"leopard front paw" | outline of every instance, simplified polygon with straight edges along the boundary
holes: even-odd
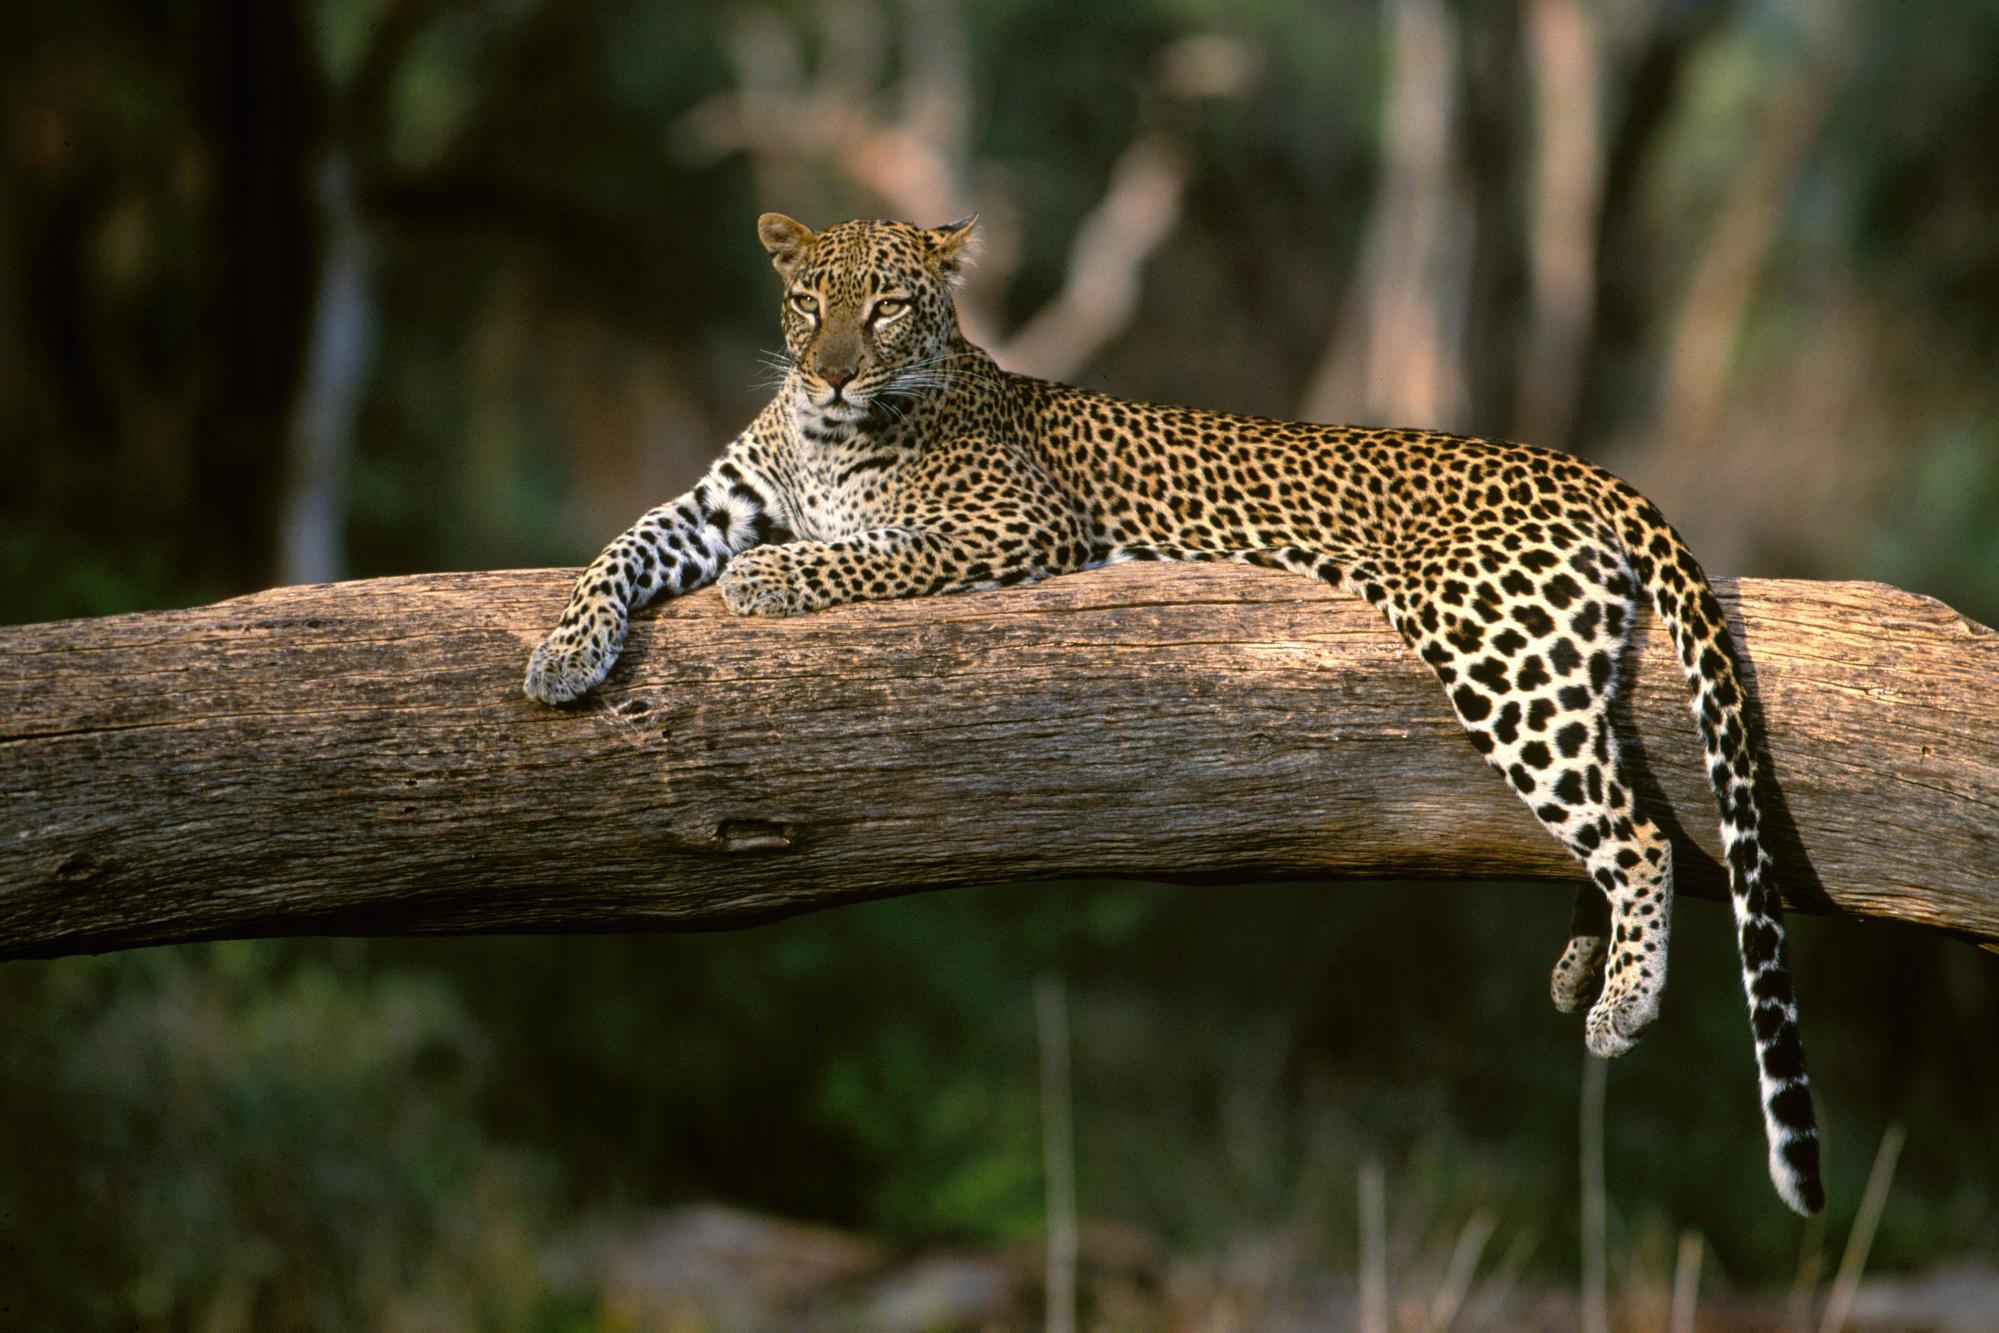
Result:
[[[532,654],[523,687],[526,696],[551,705],[566,703],[582,695],[601,681],[610,664],[585,646],[561,647],[551,639],[538,646]]]
[[[754,547],[736,555],[717,583],[725,605],[731,612],[741,615],[785,616],[798,614],[811,609],[808,586],[804,574],[790,554],[780,547]]]
[[[601,682],[617,659],[622,640],[620,618],[592,614],[554,630],[532,653],[523,687],[526,696],[551,705],[566,703],[581,696]]]

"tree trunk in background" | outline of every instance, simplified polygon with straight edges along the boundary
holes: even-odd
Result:
[[[1733,0],[1678,0],[1640,5],[1641,14],[1623,11],[1637,31],[1614,36],[1606,84],[1608,121],[1592,258],[1594,269],[1590,341],[1574,431],[1575,443],[1586,456],[1599,456],[1595,446],[1643,413],[1656,377],[1653,351],[1647,342],[1656,326],[1656,310],[1667,299],[1659,264],[1633,262],[1633,257],[1659,254],[1663,238],[1650,232],[1640,203],[1673,115],[1680,105],[1685,74],[1707,38],[1720,31],[1735,12]]]
[[[1529,0],[1527,31],[1537,115],[1531,252],[1532,322],[1522,365],[1516,412],[1517,437],[1556,448],[1569,447],[1589,340],[1596,258],[1593,251],[1601,199],[1601,61],[1596,30],[1580,0]]]
[[[303,383],[287,434],[288,479],[280,515],[280,570],[282,582],[292,584],[331,582],[343,574],[345,502],[358,414],[366,385],[377,323],[372,246],[357,205],[352,168],[345,154],[336,148],[322,162],[316,183],[323,251]]]
[[[1459,44],[1456,21],[1442,0],[1395,0],[1389,7],[1388,76],[1381,145],[1382,163],[1354,287],[1299,411],[1306,421],[1357,421],[1464,431],[1464,377],[1460,353],[1471,272],[1467,212],[1453,148]]]
[[[1540,445],[1553,442],[1520,434],[1515,423],[1527,329],[1522,319],[1532,297],[1527,257],[1532,244],[1532,215],[1523,205],[1523,185],[1533,179],[1533,87],[1528,75],[1519,0],[1461,8],[1464,23],[1462,93],[1456,150],[1468,202],[1471,236],[1465,330],[1460,350],[1465,386],[1465,419],[1478,434],[1531,438]]]
[[[1810,59],[1773,84],[1746,158],[1708,228],[1685,295],[1667,337],[1660,428],[1649,435],[1677,446],[1703,439],[1713,427],[1736,362],[1735,349],[1801,177],[1828,112],[1839,78],[1835,70]]]
[[[1126,566],[1010,591],[846,607],[785,621],[730,617],[706,591],[635,622],[620,666],[583,708],[555,711],[521,697],[525,657],[565,604],[574,570],[440,575],[273,591],[204,608],[0,629],[0,958],[250,935],[633,929],[730,925],[922,887],[1068,877],[1243,881],[1370,876],[1577,879],[1579,869],[1469,747],[1434,679],[1367,604],[1292,575],[1219,566]],[[1788,899],[1806,909],[1901,919],[1999,942],[1999,636],[1934,601],[1878,585],[1722,580],[1717,590],[1751,667],[1746,682],[1766,714],[1778,791],[1766,793],[1770,840]],[[1675,838],[1680,888],[1718,894],[1716,816],[1675,655],[1649,617],[1636,643],[1629,731],[1641,802]],[[1545,903],[1551,948],[1564,934],[1569,904]]]
[[[192,537],[203,575],[237,587],[256,587],[271,576],[277,534],[271,524],[286,471],[282,442],[302,370],[314,283],[315,226],[309,169],[327,128],[328,101],[301,6],[289,0],[247,5],[232,0],[210,0],[200,8],[200,115],[215,171],[214,227],[228,242],[220,248],[209,331],[220,365],[196,430],[193,486],[208,521]]]

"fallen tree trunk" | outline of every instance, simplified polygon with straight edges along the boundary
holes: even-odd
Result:
[[[549,710],[520,695],[525,656],[564,603],[571,576],[560,570],[441,575],[276,590],[199,609],[0,629],[0,957],[50,955],[215,937],[302,934],[584,930],[725,926],[916,888],[1048,877],[1256,880],[1374,876],[1577,879],[1576,867],[1465,743],[1434,680],[1365,604],[1287,574],[1213,566],[1127,566],[1011,591],[837,609],[793,620],[735,619],[709,591],[640,618],[606,688],[575,710]],[[1999,636],[1933,601],[1877,585],[1725,580],[1719,587],[1764,709],[1781,796],[1772,822],[1787,895],[1797,907],[1926,923],[1993,945],[1999,931]],[[1640,799],[1674,831],[1682,889],[1716,892],[1716,821],[1676,664],[1659,627],[1640,633],[1629,719],[1639,739]]]

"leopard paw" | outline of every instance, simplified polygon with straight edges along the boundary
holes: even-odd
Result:
[[[523,687],[526,696],[551,705],[566,703],[582,695],[601,681],[610,665],[584,646],[561,648],[551,640],[540,644],[532,654]]]
[[[799,614],[810,609],[804,577],[789,554],[779,547],[756,547],[737,554],[718,581],[718,587],[727,609],[738,615],[785,616]]]
[[[1571,938],[1552,972],[1550,986],[1553,1003],[1559,1012],[1572,1013],[1584,1007],[1597,997],[1602,984],[1608,941],[1601,935],[1578,935]]]
[[[1604,1058],[1611,1058],[1628,1052],[1657,1019],[1660,1007],[1660,996],[1658,987],[1620,986],[1614,978],[1590,1010],[1586,1020],[1586,1044],[1593,1053]]]
[[[585,613],[573,626],[565,616],[565,624],[551,633],[532,653],[523,687],[526,696],[551,705],[566,703],[581,696],[602,681],[616,661],[623,643],[623,615],[600,611]]]

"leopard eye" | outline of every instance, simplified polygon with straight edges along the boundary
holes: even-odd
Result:
[[[801,291],[790,294],[790,303],[793,309],[803,316],[816,319],[819,312],[819,302],[813,295]]]
[[[906,312],[910,305],[909,299],[892,297],[876,301],[872,310],[872,319],[885,322],[893,319]]]

